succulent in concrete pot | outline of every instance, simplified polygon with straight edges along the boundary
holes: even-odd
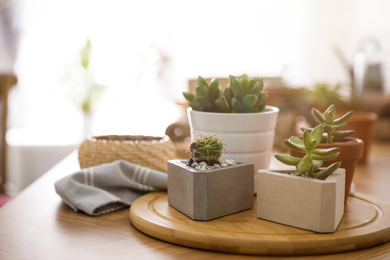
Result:
[[[321,233],[330,233],[335,232],[341,220],[344,213],[345,179],[345,170],[340,168],[341,162],[336,162],[325,168],[321,168],[323,161],[335,159],[339,154],[339,148],[333,148],[321,149],[317,147],[321,142],[323,131],[322,125],[319,125],[311,130],[305,130],[302,139],[296,137],[292,137],[285,141],[286,145],[291,149],[304,154],[301,158],[287,155],[275,155],[275,157],[283,163],[291,166],[295,166],[295,169],[262,169],[258,171],[257,178],[257,214],[258,218],[313,231]]]
[[[287,165],[296,166],[297,174],[319,179],[326,179],[331,174],[338,169],[342,162],[336,162],[324,169],[320,169],[324,161],[335,159],[340,153],[340,149],[336,147],[325,149],[317,148],[321,141],[324,130],[321,124],[311,130],[304,130],[303,139],[294,136],[285,141],[286,145],[292,150],[305,154],[302,158],[286,155],[277,154],[275,156],[278,160]]]

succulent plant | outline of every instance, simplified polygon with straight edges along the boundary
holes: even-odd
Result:
[[[221,139],[216,137],[215,134],[211,136],[201,136],[198,138],[194,138],[189,147],[190,156],[193,161],[198,163],[202,162],[206,162],[208,166],[213,166],[214,164],[219,162],[220,157],[224,148],[224,145]]]
[[[336,109],[333,104],[328,107],[324,113],[322,113],[318,110],[314,108],[311,110],[314,120],[322,126],[324,130],[323,138],[324,142],[329,143],[333,143],[333,137],[339,138],[343,138],[353,134],[355,132],[352,130],[339,130],[344,127],[347,122],[351,117],[353,113],[352,110],[339,118],[335,119],[336,113]]]
[[[252,79],[245,74],[240,77],[229,75],[229,84],[223,92],[218,85],[218,79],[211,80],[210,85],[207,84],[206,80],[199,76],[195,88],[195,93],[183,92],[183,94],[189,103],[189,106],[198,111],[232,113],[253,113],[262,111],[265,108],[267,99],[267,93],[263,92],[263,79]]]
[[[224,109],[218,106],[216,101],[223,96],[222,90],[219,87],[218,83],[219,83],[218,79],[214,79],[208,84],[205,79],[199,76],[196,83],[195,88],[195,94],[190,92],[183,92],[184,97],[186,98],[191,108],[198,111],[213,112],[225,112]]]
[[[285,139],[285,144],[291,149],[305,154],[302,159],[294,156],[278,154],[274,157],[283,163],[288,165],[295,166],[299,175],[303,175],[323,180],[339,168],[342,162],[336,162],[325,168],[320,168],[324,161],[335,159],[340,153],[339,148],[335,147],[334,148],[322,149],[316,148],[321,141],[324,130],[321,124],[310,130],[304,130],[303,138],[301,139],[293,136],[286,140]]]
[[[229,77],[229,86],[225,90],[223,94],[232,113],[253,113],[262,111],[265,108],[267,99],[267,93],[263,92],[263,79],[251,79],[248,75],[244,74],[244,75],[240,77],[236,77],[231,75]]]

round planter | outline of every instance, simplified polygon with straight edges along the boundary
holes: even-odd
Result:
[[[359,162],[366,163],[369,159],[369,153],[374,132],[375,123],[376,123],[378,116],[377,114],[373,112],[359,111],[355,111],[350,119],[344,128],[346,129],[350,129],[355,131],[352,137],[360,139],[364,142],[363,155]]]
[[[190,108],[187,109],[191,133],[191,138],[195,137],[215,134],[219,135],[225,144],[225,151],[220,159],[233,159],[239,162],[253,163],[255,167],[255,172],[260,169],[265,169],[269,167],[273,147],[275,130],[279,108],[267,105],[265,111],[257,113],[216,113],[195,111]]]
[[[346,173],[345,182],[345,202],[346,202],[349,194],[356,166],[358,161],[362,158],[363,154],[363,150],[364,144],[362,140],[357,138],[347,137],[349,138],[338,139],[334,138],[334,143],[331,144],[321,143],[316,147],[318,148],[325,149],[334,147],[338,147],[340,150],[340,154],[336,159],[329,161],[324,161],[323,166],[324,168],[335,162],[342,162],[340,168],[344,168]],[[302,158],[303,154],[295,151],[290,150],[290,155]]]

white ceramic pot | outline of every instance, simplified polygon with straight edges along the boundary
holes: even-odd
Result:
[[[287,225],[320,233],[333,233],[337,228],[341,220],[344,213],[345,169],[340,168],[324,180],[302,177],[288,174],[295,170],[259,170],[257,174],[257,217],[263,219]]]
[[[253,163],[255,167],[255,172],[260,169],[265,169],[269,167],[273,147],[275,130],[279,108],[267,105],[265,111],[257,113],[216,113],[195,111],[190,108],[187,109],[191,132],[191,138],[213,134],[220,135],[226,145],[225,151],[220,159],[233,159],[239,162]]]

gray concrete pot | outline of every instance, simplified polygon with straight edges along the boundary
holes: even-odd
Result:
[[[238,163],[236,165],[202,171],[200,171],[186,165],[184,160],[170,160],[168,163],[168,204],[194,220],[209,220],[246,210],[251,209],[254,203],[254,180],[253,176],[254,168],[254,164],[244,163]]]
[[[287,174],[294,171],[282,170],[259,170],[257,174],[257,217],[263,219],[287,225],[320,233],[333,233],[337,228],[341,220],[344,213],[345,170],[340,168],[324,180],[303,177]]]

